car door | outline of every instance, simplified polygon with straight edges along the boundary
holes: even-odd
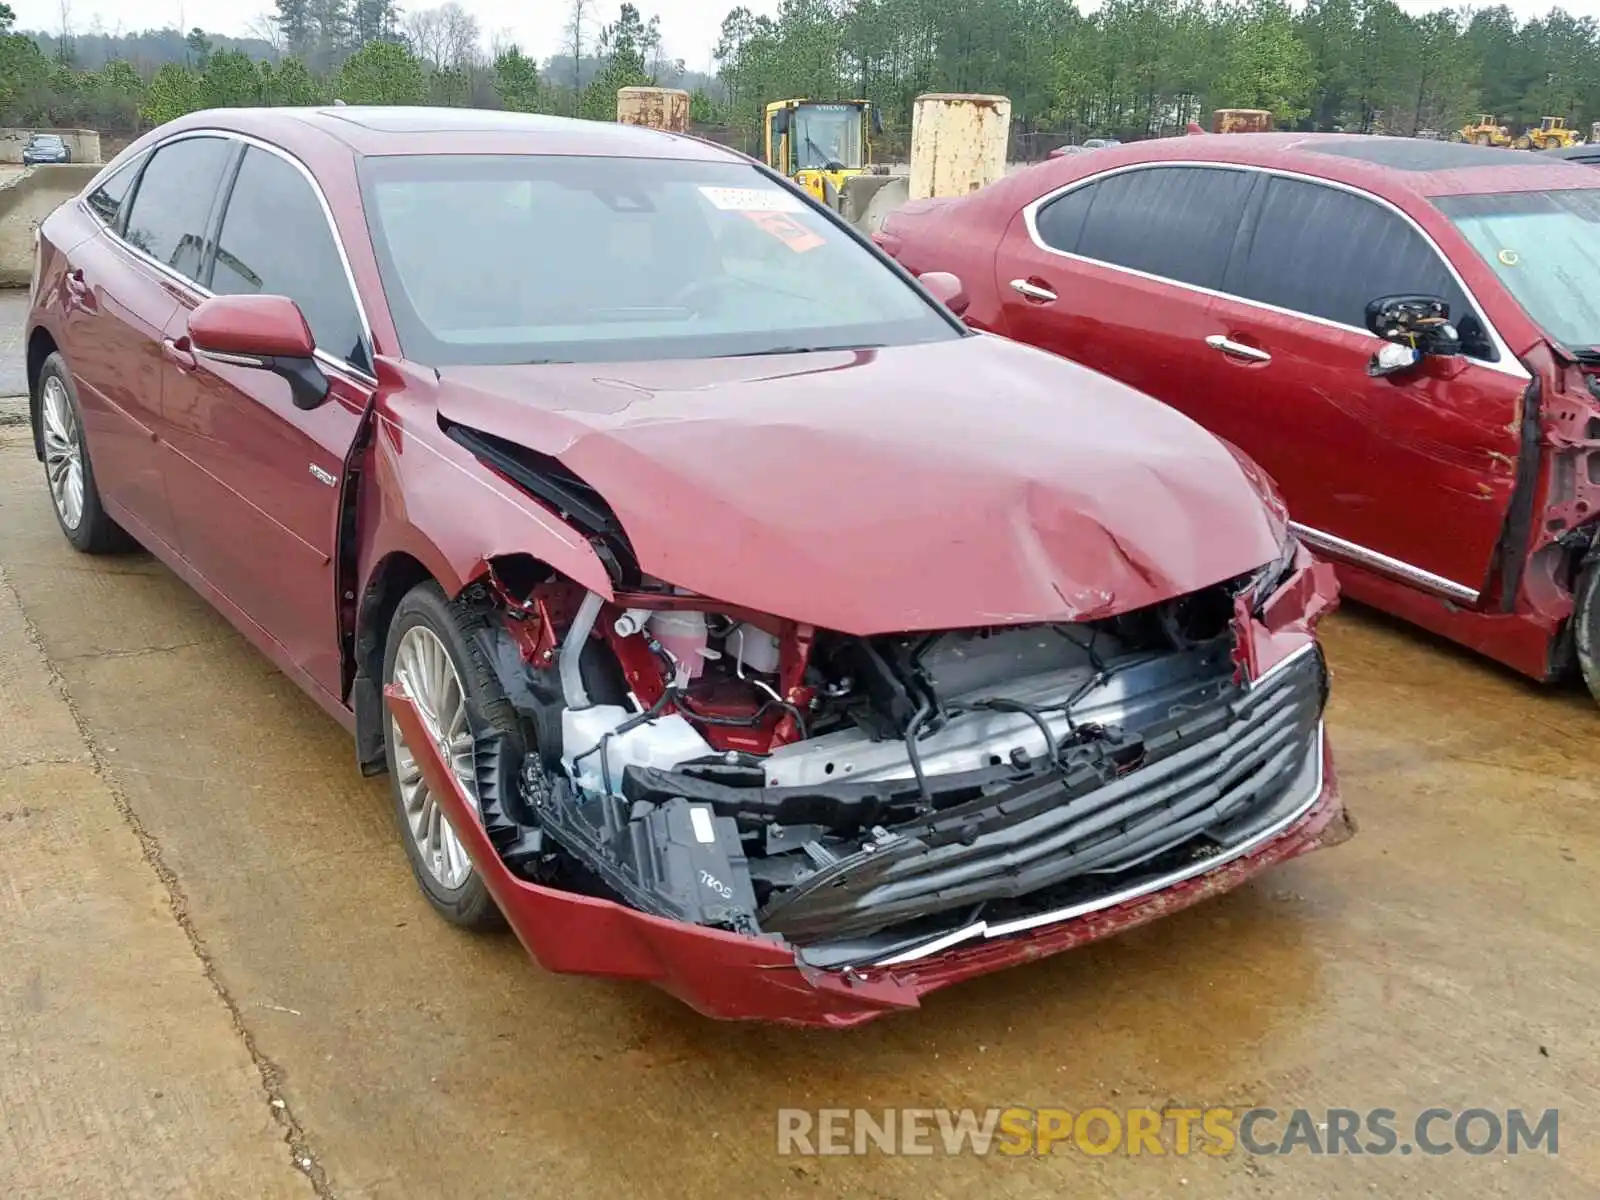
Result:
[[[1226,363],[1246,419],[1220,430],[1253,456],[1274,477],[1307,541],[1328,551],[1468,603],[1484,590],[1510,501],[1520,449],[1516,416],[1529,376],[1501,345],[1439,250],[1400,210],[1353,190],[1299,178],[1269,175],[1241,228],[1207,337],[1213,359]],[[1447,300],[1465,353],[1386,378],[1369,377],[1366,364],[1382,343],[1364,327],[1368,301],[1395,294],[1427,294]]]
[[[1001,297],[1001,332],[1074,360],[1158,398],[1208,425],[1216,423],[1217,407],[1234,405],[1235,397],[1217,386],[1226,379],[1223,365],[1196,351],[1214,323],[1209,319],[1210,290],[1220,285],[1239,220],[1258,178],[1250,172],[1229,167],[1156,165],[1119,170],[1071,185],[1030,203],[1011,222],[996,253],[997,288]]]
[[[307,171],[286,155],[251,143],[239,161],[218,229],[208,282],[214,294],[281,294],[296,301],[307,319],[332,388],[326,401],[310,411],[295,407],[286,381],[272,373],[195,354],[188,336],[189,300],[179,306],[164,331],[170,356],[163,402],[172,433],[171,496],[184,555],[191,565],[316,684],[337,697],[342,689],[335,574],[344,465],[372,397],[370,346],[364,315],[321,197]]]
[[[135,528],[131,530],[142,542],[156,539],[175,549],[178,541],[163,476],[160,444],[167,432],[162,416],[163,333],[182,296],[191,295],[201,268],[205,229],[232,146],[217,136],[195,136],[175,140],[111,175],[87,199],[89,209],[103,223],[104,231],[73,249],[64,288],[61,346],[78,391],[98,489]]]

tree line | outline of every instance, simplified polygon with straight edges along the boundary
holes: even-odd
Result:
[[[486,41],[476,18],[457,1],[402,13],[391,0],[277,0],[276,10],[246,38],[215,37],[198,28],[122,35],[21,32],[8,5],[0,1],[0,126],[91,127],[115,135],[128,135],[206,107],[319,104],[338,99],[351,104],[428,104],[487,107],[612,119],[620,87],[651,83],[692,88],[701,119],[714,122],[716,81],[665,55],[657,17],[646,19],[634,4],[622,3],[611,21],[601,21],[592,0],[581,3],[574,42],[541,64],[512,42]]]
[[[773,17],[738,7],[727,13],[715,51],[716,76],[697,75],[666,55],[657,21],[629,2],[612,11],[599,0],[567,0],[566,32],[559,50],[539,62],[512,43],[486,43],[477,19],[457,1],[404,11],[392,0],[275,0],[275,10],[241,39],[167,30],[133,35],[17,33],[10,8],[0,2],[0,125],[90,125],[111,132],[130,132],[206,106],[329,102],[466,104],[611,118],[618,87],[649,83],[689,88],[696,121],[730,128],[735,142],[755,146],[764,104],[783,97],[866,98],[880,108],[891,140],[906,134],[913,97],[926,91],[975,91],[1008,95],[1022,135],[1143,137],[1172,133],[1222,107],[1269,108],[1280,127],[1402,133],[1455,130],[1482,111],[1518,129],[1558,115],[1581,129],[1600,114],[1600,24],[1559,10],[1521,22],[1504,6],[1409,15],[1392,0],[1310,0],[1296,9],[1283,0],[1106,0],[1090,14],[1064,0],[783,0]]]
[[[1281,128],[1407,133],[1457,130],[1476,113],[1487,112],[1518,128],[1553,114],[1574,122],[1600,117],[1600,24],[1559,10],[1522,23],[1505,6],[1409,15],[1391,0],[1309,0],[1297,9],[1282,0],[1107,0],[1088,14],[1070,0],[784,0],[774,18],[737,8],[727,15],[715,54],[734,122],[754,126],[763,102],[783,96],[860,97],[875,101],[891,125],[905,124],[914,96],[926,91],[976,91],[1009,95],[1019,129],[1129,138],[1170,134],[1222,107],[1268,108]]]

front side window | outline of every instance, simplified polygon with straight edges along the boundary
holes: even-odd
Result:
[[[1113,175],[1067,193],[1040,208],[1035,221],[1040,236],[1052,248],[1189,284],[1213,289],[1220,286],[1242,212],[1256,177],[1247,172],[1220,168],[1175,166],[1137,169]]]
[[[368,363],[359,311],[325,212],[310,184],[292,164],[272,153],[253,146],[245,151],[221,226],[211,284],[212,291],[222,295],[262,293],[287,296],[298,304],[313,334],[316,346],[330,356],[367,368]]]
[[[1445,300],[1462,339],[1463,353],[1489,361],[1497,357],[1482,323],[1437,250],[1400,215],[1367,198],[1345,190],[1294,179],[1271,176],[1254,226],[1232,258],[1223,290],[1253,300],[1365,330],[1367,304],[1381,297],[1405,294],[1433,295]]]
[[[960,327],[845,231],[754,167],[741,163],[595,157],[425,155],[366,158],[361,164],[364,207],[386,295],[406,356],[430,365],[704,358],[806,350],[893,346],[963,337]]]
[[[1600,189],[1581,189],[1441,197],[1432,202],[1457,228],[1525,311],[1549,336],[1570,349],[1600,353]]]
[[[112,229],[120,231],[119,219],[124,204],[138,176],[141,158],[123,166],[113,173],[86,197],[87,205],[97,218]]]
[[[141,176],[127,218],[125,240],[158,261],[197,282],[205,256],[205,238],[208,219],[221,178],[234,144],[219,137],[187,137],[157,149]]]

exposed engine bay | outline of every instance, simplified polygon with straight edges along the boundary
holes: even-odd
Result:
[[[1236,604],[1267,599],[1286,573],[1286,559],[1202,592],[1106,620],[869,637],[842,635],[708,601],[646,577],[614,602],[514,560],[462,595],[468,626],[526,725],[526,745],[480,738],[476,767],[479,808],[502,859],[523,879],[610,898],[663,918],[786,940],[817,967],[879,962],[939,943],[975,921],[1030,927],[1063,910],[1195,873],[1298,815],[1320,792],[1320,726],[1327,677],[1313,646],[1255,682],[1240,677],[1234,627]]]

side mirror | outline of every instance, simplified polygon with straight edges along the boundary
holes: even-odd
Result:
[[[1450,321],[1449,304],[1441,298],[1425,295],[1399,295],[1383,297],[1372,301],[1366,306],[1365,316],[1369,330],[1384,340],[1414,347],[1425,355],[1454,355],[1460,353],[1460,336]]]
[[[1367,304],[1365,313],[1367,326],[1372,333],[1391,345],[1380,348],[1369,362],[1368,373],[1374,377],[1394,374],[1414,366],[1426,357],[1453,357],[1461,354],[1461,342],[1458,330],[1449,322],[1449,304],[1441,298],[1425,295],[1398,295],[1378,298]]]
[[[781,109],[772,117],[772,130],[775,135],[783,135],[789,133],[791,121],[791,109]]]
[[[305,410],[317,408],[327,397],[330,383],[314,358],[314,338],[298,305],[288,297],[271,295],[226,295],[206,299],[189,315],[189,338],[196,354],[235,365],[270,371],[289,382],[295,407]]]
[[[928,291],[958,317],[963,315],[969,306],[970,300],[959,277],[949,272],[931,271],[919,276],[919,280]]]
[[[884,131],[884,125],[881,111],[875,107],[870,109],[870,126],[872,133],[876,136],[881,136]]]
[[[1421,361],[1422,355],[1413,348],[1395,343],[1385,343],[1370,359],[1367,368],[1368,375],[1375,378],[1397,374],[1411,369]]]

